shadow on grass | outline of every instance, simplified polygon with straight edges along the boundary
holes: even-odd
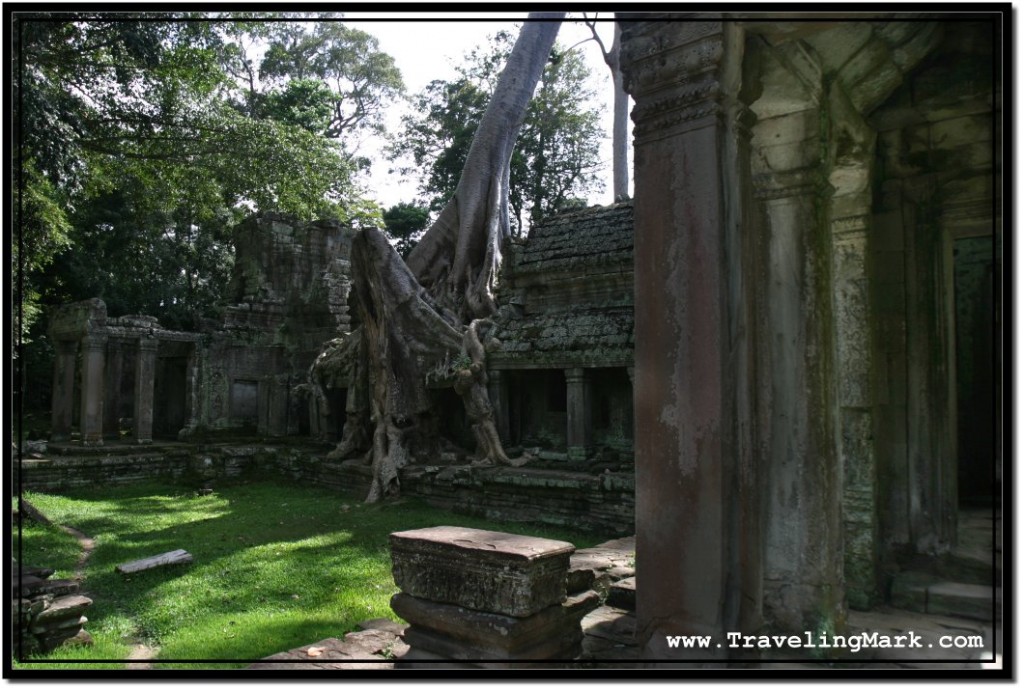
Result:
[[[330,637],[341,637],[362,620],[382,616],[395,618],[388,605],[395,588],[392,579],[388,536],[391,532],[444,524],[452,524],[567,539],[583,547],[596,542],[594,537],[554,529],[459,516],[409,500],[367,506],[354,497],[320,489],[263,482],[221,487],[215,494],[201,497],[179,487],[155,486],[100,489],[68,493],[61,508],[61,519],[96,539],[83,587],[95,601],[89,613],[91,631],[161,645],[161,656],[176,659],[254,659]],[[115,572],[116,565],[175,549],[186,549],[194,556],[193,564],[163,567],[126,576]],[[76,506],[83,520],[75,522]],[[46,497],[38,497],[45,512]]]

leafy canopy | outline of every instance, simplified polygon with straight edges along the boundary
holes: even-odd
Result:
[[[600,191],[598,141],[602,134],[599,122],[600,110],[594,103],[594,94],[588,83],[591,74],[580,53],[555,45],[521,129],[511,163],[509,200],[513,235],[522,236],[525,226],[558,211],[578,205],[592,191]],[[474,134],[513,46],[515,34],[501,31],[467,55],[454,81],[434,80],[414,100],[415,114],[403,117],[403,131],[389,143],[389,158],[408,162],[399,171],[419,178],[419,191],[432,211],[438,212],[455,192]]]
[[[360,128],[379,128],[382,105],[403,89],[399,71],[369,35],[333,21],[298,21],[294,15],[255,13],[225,15],[70,12],[36,12],[15,14],[14,42],[15,218],[22,242],[14,257],[23,279],[18,296],[26,319],[16,327],[26,336],[40,305],[100,295],[113,311],[148,312],[183,328],[212,313],[231,266],[230,227],[250,211],[277,210],[302,217],[379,217],[379,209],[361,198],[353,179],[360,162],[346,147],[346,136]]]

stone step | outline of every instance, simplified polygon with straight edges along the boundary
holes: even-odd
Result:
[[[927,613],[938,614],[968,618],[984,621],[992,621],[994,612],[998,618],[1002,598],[1001,589],[972,584],[943,582],[928,586]]]
[[[890,601],[893,607],[916,612],[962,617],[992,622],[994,608],[998,618],[1002,602],[1001,587],[946,580],[929,573],[907,571],[896,575],[893,580]]]

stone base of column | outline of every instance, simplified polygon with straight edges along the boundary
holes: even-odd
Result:
[[[587,447],[579,446],[571,446],[567,448],[567,458],[571,461],[585,461],[589,455],[589,451]]]

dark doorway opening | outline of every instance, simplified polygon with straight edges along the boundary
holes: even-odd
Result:
[[[154,386],[153,438],[176,439],[180,431],[185,427],[186,417],[186,383],[187,357],[157,357]]]
[[[996,266],[992,236],[959,238],[954,243],[955,327],[956,339],[958,491],[961,505],[989,503],[993,500],[996,464],[995,387],[997,360],[997,348],[994,296],[994,282]]]

